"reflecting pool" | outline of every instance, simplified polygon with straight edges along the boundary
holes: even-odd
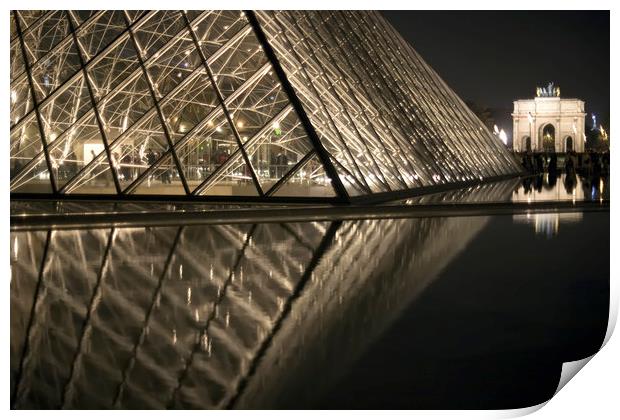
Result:
[[[587,176],[543,173],[541,174],[515,179],[483,184],[463,189],[459,189],[435,194],[429,194],[403,201],[412,204],[429,204],[463,202],[471,202],[486,203],[493,202],[534,203],[543,201],[570,202],[574,203],[581,202],[602,202],[610,199],[610,181],[609,176]],[[511,193],[505,194],[506,189],[513,191]]]
[[[563,362],[583,358],[599,350],[606,330],[609,298],[609,212],[585,213],[550,236],[542,236],[510,216],[450,217],[146,227],[11,231],[11,401],[14,408],[437,408],[520,408],[548,400],[556,389]],[[510,196],[512,189],[500,190]]]

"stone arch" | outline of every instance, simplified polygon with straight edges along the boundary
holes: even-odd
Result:
[[[531,137],[528,135],[524,136],[522,139],[521,147],[522,145],[522,151],[529,152],[533,151],[532,150]]]
[[[565,152],[570,152],[574,150],[574,140],[572,136],[568,135],[569,136],[566,136],[563,143]]]
[[[555,144],[557,132],[555,125],[552,123],[547,122],[540,125],[539,132],[539,151],[555,152]]]

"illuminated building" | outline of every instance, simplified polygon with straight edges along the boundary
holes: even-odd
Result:
[[[282,200],[303,197],[347,202],[370,197],[385,199],[424,187],[436,190],[519,173],[521,167],[457,96],[381,16],[376,12],[103,11],[16,11],[11,13],[10,184],[12,195],[43,194],[57,198],[84,196],[133,199],[147,196],[204,199]]]
[[[513,122],[513,149],[517,152],[536,151],[559,152],[563,153],[569,151],[584,152],[585,146],[585,102],[578,99],[560,98],[560,87],[554,87],[551,82],[547,88],[536,88],[537,96],[533,99],[523,99],[514,101]]]

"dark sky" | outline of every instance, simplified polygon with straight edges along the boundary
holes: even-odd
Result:
[[[546,86],[549,80],[560,86],[562,96],[579,98],[586,102],[587,125],[590,121],[590,113],[594,112],[605,127],[609,129],[610,31],[609,11],[382,11],[385,17],[459,95],[464,99],[494,108],[504,108],[511,112],[513,100],[534,97],[536,86]],[[505,118],[509,123],[511,117],[507,114]]]

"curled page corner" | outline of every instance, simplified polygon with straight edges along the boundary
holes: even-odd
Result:
[[[617,320],[618,312],[618,295],[614,290],[616,287],[613,281],[610,281],[610,294],[612,297],[610,301],[610,305],[608,322],[606,334],[602,344],[601,349],[607,344],[611,337],[615,328]]]
[[[609,311],[609,315],[606,334],[600,348],[593,354],[585,358],[578,360],[563,363],[560,379],[557,387],[554,396],[591,360],[599,351],[603,349],[610,339],[616,326],[618,310],[618,298],[616,293],[614,293],[614,289],[616,286],[613,281],[610,281],[610,295],[611,297]]]
[[[502,410],[502,412],[497,414],[496,418],[514,418],[526,416],[535,412],[539,410],[545,406],[550,400],[528,407],[516,409]]]
[[[563,363],[562,368],[560,379],[554,395],[555,396],[585,365],[593,358],[596,353],[585,358],[578,360]]]

